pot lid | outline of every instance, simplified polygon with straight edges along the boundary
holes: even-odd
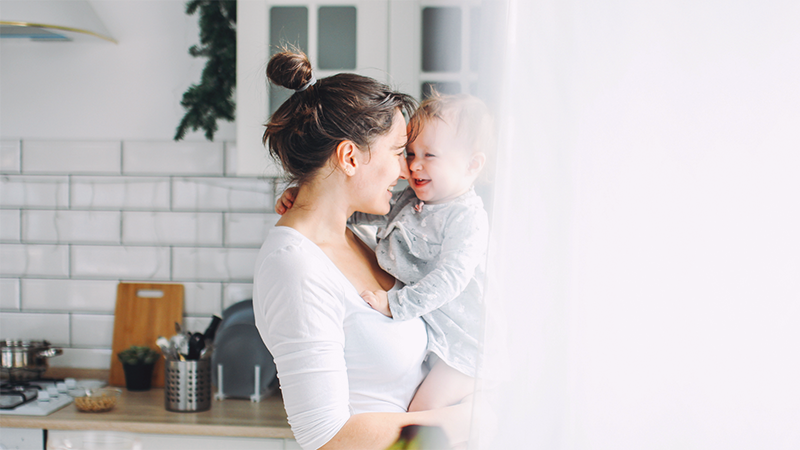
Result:
[[[50,347],[50,342],[46,340],[0,340],[0,348],[27,348],[34,347],[38,348],[43,347]]]

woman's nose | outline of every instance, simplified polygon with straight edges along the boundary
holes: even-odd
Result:
[[[406,180],[410,179],[410,175],[409,168],[406,162],[406,160],[402,155],[399,159],[400,170],[400,174],[399,178],[402,179]]]

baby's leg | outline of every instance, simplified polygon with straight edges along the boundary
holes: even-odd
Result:
[[[458,403],[466,397],[474,392],[475,384],[474,378],[470,377],[451,367],[442,361],[437,360],[430,372],[418,389],[409,407],[409,411],[424,411],[449,406]]]

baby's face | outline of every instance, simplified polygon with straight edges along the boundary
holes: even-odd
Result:
[[[437,119],[433,119],[423,123],[420,131],[416,138],[406,149],[406,158],[410,175],[409,184],[420,200],[430,204],[447,202],[467,192],[471,187],[476,174],[470,172],[471,149],[462,140],[457,137],[456,130],[444,121]]]

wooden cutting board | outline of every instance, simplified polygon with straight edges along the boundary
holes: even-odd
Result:
[[[117,354],[133,345],[146,346],[160,351],[155,342],[160,335],[169,338],[175,334],[175,323],[183,324],[184,285],[180,284],[120,283],[117,290],[109,383],[113,386],[125,386],[125,379],[122,364],[118,359]],[[164,387],[164,358],[160,357],[156,363],[153,374],[152,387]]]

